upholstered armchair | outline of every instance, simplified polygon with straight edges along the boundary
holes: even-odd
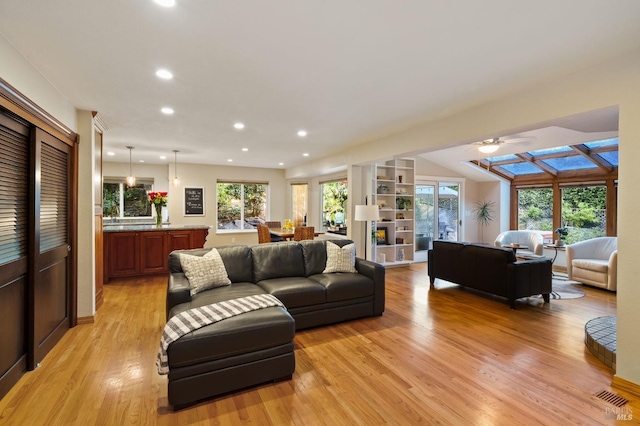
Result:
[[[566,257],[568,277],[570,279],[605,289],[611,291],[617,291],[617,237],[599,237],[566,246]]]
[[[522,230],[511,230],[509,231],[504,231],[497,236],[494,245],[500,247],[510,244],[516,243],[529,248],[523,249],[518,250],[519,255],[543,255],[543,248],[544,238],[539,232]]]

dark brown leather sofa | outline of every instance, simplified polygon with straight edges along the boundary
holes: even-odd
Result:
[[[250,295],[269,293],[277,297],[287,308],[270,307],[229,318],[188,333],[169,345],[167,352],[169,362],[168,401],[176,409],[203,399],[267,382],[289,379],[294,371],[295,363],[293,338],[296,330],[364,317],[382,315],[385,304],[385,270],[381,265],[357,258],[356,263],[357,274],[349,273],[322,274],[326,264],[326,242],[322,240],[308,241],[275,243],[246,246],[242,245],[217,247],[232,284],[228,286],[213,288],[191,296],[188,283],[180,264],[179,253],[203,256],[209,249],[175,251],[169,255],[169,275],[166,303],[167,319],[188,309]],[[332,240],[341,247],[351,240]]]
[[[549,303],[549,295],[552,290],[552,281],[551,260],[544,258],[518,261],[512,249],[458,242],[436,240],[433,244],[433,249],[428,252],[428,274],[432,287],[437,278],[506,298],[509,300],[511,308],[515,309],[515,301],[519,298],[542,294],[545,302]]]

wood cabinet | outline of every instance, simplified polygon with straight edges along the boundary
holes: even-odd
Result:
[[[104,283],[108,282],[112,278],[168,273],[168,255],[174,250],[202,248],[206,240],[208,229],[161,230],[152,229],[148,230],[104,232],[104,260],[105,268]]]

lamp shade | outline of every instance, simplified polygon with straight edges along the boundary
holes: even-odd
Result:
[[[379,214],[379,209],[377,205],[356,205],[355,210],[354,221],[377,221],[380,219]]]
[[[495,152],[498,150],[499,146],[498,144],[486,144],[478,146],[478,150],[481,152],[487,154]]]

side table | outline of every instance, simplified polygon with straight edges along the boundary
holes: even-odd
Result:
[[[552,260],[551,259],[552,267],[557,258],[559,249],[563,249],[567,246],[563,245],[551,244],[546,244],[542,247],[549,249],[554,249],[554,256]],[[560,279],[566,279],[564,276],[556,274],[552,268],[552,276],[557,278]]]

